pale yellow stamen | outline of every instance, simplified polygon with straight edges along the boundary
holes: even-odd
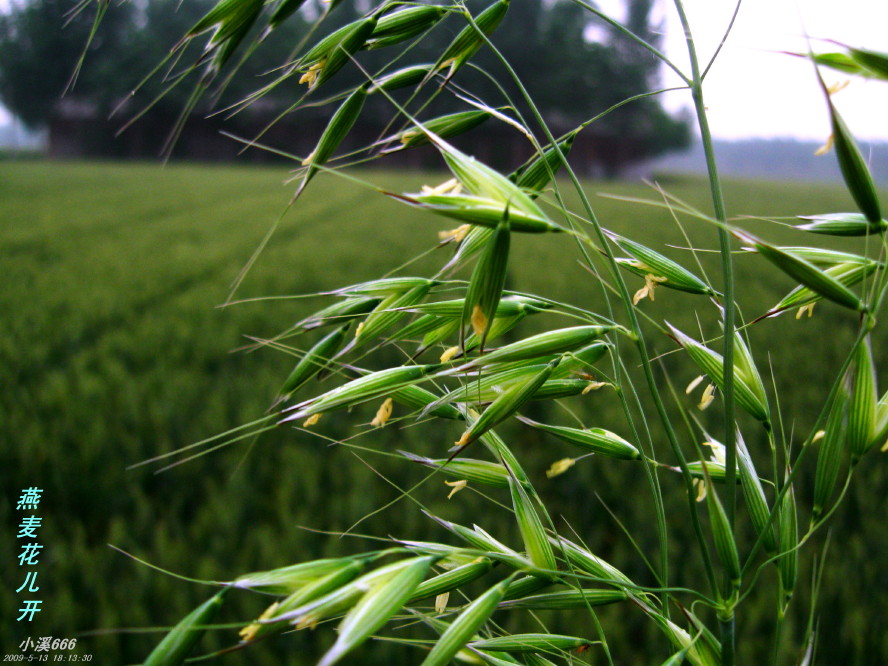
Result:
[[[455,229],[438,232],[439,241],[450,243],[448,242],[460,243],[465,237],[470,230],[472,225],[466,224]]]
[[[817,149],[814,154],[816,156],[821,156],[829,153],[833,146],[834,140],[834,136],[831,134],[826,141],[824,145]]]
[[[435,600],[435,609],[436,613],[445,613],[449,599],[450,592],[445,592],[437,596]]]
[[[453,495],[467,487],[467,480],[463,479],[464,480],[452,481],[454,482],[445,481],[445,485],[450,486],[452,489],[447,497],[448,500],[452,498]]]
[[[690,395],[699,384],[705,379],[705,375],[700,375],[690,382],[686,388],[686,395]]]
[[[296,629],[301,630],[307,628],[315,629],[320,619],[317,614],[310,614],[302,617],[296,624]]]
[[[459,346],[452,346],[443,352],[440,358],[440,363],[446,363],[452,359],[459,351]]]
[[[357,338],[361,336],[360,335],[364,327],[365,322],[361,322],[356,329],[355,334],[356,339]]]
[[[813,315],[814,307],[816,303],[811,303],[809,304],[799,307],[796,316],[797,321],[802,318],[806,312],[809,318]]]
[[[719,442],[713,441],[708,441],[701,443],[705,446],[709,446],[712,450],[712,459],[721,465],[725,465],[726,455],[726,450],[724,445]]]
[[[327,59],[324,59],[312,65],[299,79],[299,84],[307,83],[309,88],[313,87]]]
[[[827,90],[828,94],[831,95],[836,94],[850,85],[851,81],[846,79],[846,80],[838,82],[828,87]]]
[[[649,297],[652,302],[655,300],[654,291],[656,286],[660,283],[665,282],[667,278],[651,274],[647,274],[644,276],[645,286],[638,290],[633,297],[633,304],[636,305],[646,297]]]
[[[321,413],[316,414],[312,415],[305,420],[302,427],[310,427],[316,424],[321,418]]]
[[[609,385],[607,382],[593,381],[588,384],[582,391],[582,395],[585,395],[592,391],[594,391]]]
[[[697,492],[696,495],[696,502],[702,502],[706,497],[707,491],[705,482],[701,479],[694,479],[693,484]]]
[[[475,305],[472,312],[471,319],[471,325],[476,336],[481,337],[486,329],[488,321],[487,317],[479,305]]]
[[[457,179],[453,178],[433,187],[422,185],[421,190],[422,194],[431,195],[458,194],[462,189],[462,184]]]
[[[243,642],[249,642],[254,639],[261,626],[261,621],[262,621],[272,618],[276,613],[279,606],[279,602],[273,602],[259,617],[257,622],[249,625],[240,630],[239,635]]]
[[[811,441],[814,443],[818,441],[824,437],[827,431],[823,430],[819,430],[814,436]]]
[[[714,384],[709,384],[704,391],[700,402],[698,405],[698,409],[705,410],[713,401],[715,397],[715,390],[716,388]]]
[[[575,464],[576,460],[571,458],[564,458],[552,464],[546,472],[547,479],[563,474]]]
[[[374,418],[371,422],[371,426],[376,427],[380,427],[385,425],[391,416],[393,409],[393,402],[392,398],[387,398],[379,408]]]
[[[459,440],[454,443],[455,447],[462,447],[466,445],[469,441],[470,435],[470,431],[466,431]]]

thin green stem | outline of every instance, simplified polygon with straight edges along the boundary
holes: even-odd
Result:
[[[730,529],[733,533],[736,511],[736,450],[735,429],[734,352],[735,311],[733,263],[731,251],[730,237],[724,226],[727,222],[727,213],[714,153],[713,142],[703,97],[702,78],[694,40],[682,1],[675,0],[675,6],[685,33],[686,42],[692,70],[691,90],[707,166],[714,216],[719,223],[718,232],[723,274],[724,314],[724,392],[725,430],[724,435],[726,476],[725,508]],[[735,658],[735,615],[732,607],[728,616],[720,619],[722,658],[723,666],[733,666]],[[726,595],[731,595],[732,583],[730,575],[726,570],[724,578],[724,588]]]
[[[509,62],[485,35],[485,42],[500,61],[514,81],[535,119],[546,135],[547,139],[558,151],[563,165],[581,201],[582,206],[606,259],[612,277],[617,286],[621,300],[625,305],[630,324],[629,328],[638,351],[644,376],[672,451],[678,460],[687,486],[692,489],[692,478],[688,469],[675,432],[661,396],[653,370],[651,359],[630,294],[617,265],[612,249],[579,179],[558,146],[556,141],[531,97]],[[661,577],[665,588],[668,584],[668,552],[667,543],[662,540],[665,536],[666,526],[662,525],[658,527],[661,535]],[[703,531],[698,531],[698,539],[701,552],[708,552],[708,545],[704,539],[699,538]],[[691,519],[695,522],[699,520],[696,511],[692,506]],[[664,613],[668,614],[668,604],[664,604]]]
[[[573,0],[574,3],[582,7],[612,27],[620,33],[645,49],[671,69],[690,87],[691,81],[684,72],[663,53],[651,44],[627,28],[617,21],[607,15],[593,5],[581,0]]]

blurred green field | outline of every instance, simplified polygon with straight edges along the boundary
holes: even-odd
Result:
[[[294,361],[273,350],[232,353],[255,337],[268,338],[326,302],[323,298],[258,300],[223,308],[231,283],[292,195],[285,168],[0,162],[0,310],[4,327],[0,342],[0,482],[0,515],[7,535],[17,526],[16,500],[23,487],[43,487],[40,576],[43,607],[32,626],[17,622],[20,578],[15,539],[4,539],[0,559],[0,644],[10,653],[27,636],[79,637],[78,650],[103,666],[139,663],[160,636],[142,630],[171,625],[210,594],[207,588],[172,579],[113,550],[108,543],[183,576],[224,581],[245,572],[372,547],[367,539],[316,534],[301,527],[342,532],[375,509],[387,507],[356,527],[355,534],[448,539],[406,499],[379,475],[406,489],[422,480],[424,472],[373,452],[405,449],[440,455],[459,434],[428,426],[390,426],[354,440],[365,452],[288,429],[269,433],[156,474],[158,466],[128,467],[262,416]],[[239,300],[324,291],[378,276],[420,256],[403,274],[428,275],[447,260],[449,249],[433,250],[439,230],[453,226],[342,180],[320,176],[283,222],[237,293]],[[875,455],[859,468],[849,500],[834,518],[833,550],[821,600],[823,633],[819,663],[875,664],[888,662],[888,643],[879,618],[888,577],[887,540],[881,508],[888,486],[884,457]],[[650,501],[638,471],[593,461],[548,482],[543,471],[566,453],[525,432],[509,430],[543,497],[598,552],[641,580],[648,579],[643,563],[592,493],[597,493],[630,528],[648,557],[655,553]],[[814,320],[796,321],[791,315],[759,323],[749,332],[765,366],[764,349],[770,352],[787,430],[795,428],[800,439],[815,419],[824,382],[835,373],[855,332],[853,317],[831,305],[818,305]],[[508,287],[604,308],[600,283],[580,266],[570,238],[516,239]],[[754,217],[847,211],[852,203],[839,187],[765,182],[731,182],[725,187],[730,210]],[[600,189],[626,196],[659,197],[643,184],[591,183],[588,189],[604,226],[660,247],[687,244],[668,212],[597,196]],[[220,664],[308,664],[332,639],[328,629],[289,635],[218,659]],[[652,663],[645,642],[662,655],[662,639],[635,612],[621,607],[601,612],[617,663]],[[739,256],[737,289],[744,314],[750,319],[787,293],[792,283],[761,269],[756,257]],[[477,498],[466,491],[448,502],[438,479],[416,491],[416,497],[446,519],[497,529],[500,514],[477,514]],[[738,642],[742,663],[758,663],[770,622],[768,597],[741,609]],[[708,307],[687,295],[661,290],[644,311],[696,332],[695,307]],[[315,430],[335,440],[366,431],[376,406],[324,418]],[[444,175],[377,172],[355,173],[392,189],[410,190],[442,180]],[[678,198],[705,208],[709,193],[700,179],[668,178],[662,184]],[[621,430],[616,402],[592,394],[578,408],[597,414],[601,426]],[[697,563],[686,561],[680,546],[686,526],[674,526],[673,572],[678,582],[699,576]],[[417,653],[371,644],[360,658],[367,663],[412,663]],[[255,597],[234,597],[221,620],[236,625],[263,610]],[[804,629],[809,595],[802,583],[787,634],[797,642]],[[682,388],[696,373],[673,353],[662,361]],[[686,231],[697,248],[716,248],[713,229],[694,223]],[[801,240],[754,218],[746,224],[778,240],[799,244]],[[235,631],[207,641],[208,650],[233,644]],[[674,348],[669,339],[655,337],[652,346],[660,354]],[[681,512],[678,478],[666,498]],[[520,333],[535,333],[547,320],[523,324]],[[746,439],[750,448],[767,445],[754,434]],[[595,633],[585,616],[579,632]],[[826,317],[831,338],[821,338]]]

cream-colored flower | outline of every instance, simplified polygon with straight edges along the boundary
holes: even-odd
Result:
[[[452,359],[460,350],[459,346],[452,346],[443,352],[440,358],[440,363],[446,363]]]
[[[385,425],[391,416],[393,409],[393,402],[392,398],[387,398],[379,408],[374,418],[371,422],[371,426],[376,427],[380,427]]]
[[[462,189],[462,185],[456,178],[452,178],[436,186],[432,187],[425,185],[421,187],[422,194],[431,195],[458,194]]]
[[[438,238],[443,243],[460,243],[471,229],[472,225],[468,224],[465,224],[455,229],[438,232]]]
[[[655,287],[660,283],[665,282],[667,278],[651,274],[647,274],[644,276],[645,286],[638,290],[633,297],[633,304],[636,305],[646,297],[649,297],[651,301],[655,301],[654,293]]]
[[[698,405],[698,409],[703,410],[709,407],[712,402],[714,401],[716,388],[714,384],[708,384],[704,392]]]
[[[552,464],[546,472],[547,478],[552,478],[566,472],[575,464],[576,460],[571,458],[564,458]]]
[[[450,486],[452,489],[447,497],[448,500],[451,499],[453,495],[467,487],[467,480],[463,479],[456,481],[451,482],[449,481],[445,481],[445,485]]]
[[[814,307],[816,303],[809,303],[811,304],[804,305],[798,308],[796,315],[797,320],[802,318],[806,312],[809,318],[813,315]]]
[[[314,64],[299,78],[299,84],[307,83],[309,88],[312,88],[316,83],[318,77],[323,69],[326,59],[324,59]]]
[[[833,146],[834,142],[834,135],[830,134],[825,143],[819,148],[815,151],[814,156],[821,156],[826,154],[830,152]]]

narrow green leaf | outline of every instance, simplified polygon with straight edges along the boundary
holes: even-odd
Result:
[[[800,219],[807,220],[805,224],[794,225],[796,229],[821,234],[836,236],[863,236],[875,233],[883,233],[888,226],[888,221],[882,219],[875,223],[869,221],[864,215],[857,213],[836,213],[813,216],[800,216]]]
[[[424,300],[431,289],[431,285],[427,285],[418,285],[401,294],[392,295],[382,300],[358,327],[355,336],[355,346],[360,345],[381,335],[406,315],[406,308],[416,305]]]
[[[435,71],[439,71],[449,67],[448,79],[473,56],[481,47],[484,43],[483,35],[489,36],[496,28],[504,18],[511,0],[499,0],[488,7],[475,18],[476,27],[470,24],[465,26],[440,56],[435,67]]]
[[[386,14],[379,19],[378,23],[366,45],[366,49],[377,49],[400,43],[418,36],[430,29],[448,13],[447,8],[436,5],[420,5],[412,7],[408,7]]]
[[[844,387],[840,386],[837,391],[827,421],[826,428],[820,443],[815,478],[813,509],[813,518],[818,518],[822,513],[834,491],[843,455],[847,442],[845,430],[846,424],[846,414],[848,403],[848,395]]]
[[[428,286],[433,287],[441,283],[427,278],[410,276],[408,277],[395,277],[378,279],[341,288],[331,293],[343,296],[367,296],[379,298],[402,293],[419,286]]]
[[[480,257],[470,279],[462,314],[462,327],[470,324],[479,341],[482,350],[499,306],[507,274],[511,234],[507,207],[502,221],[497,226]]]
[[[368,95],[382,91],[390,92],[399,89],[416,85],[426,77],[433,66],[432,64],[424,64],[406,67],[381,77],[375,80],[368,90]]]
[[[722,504],[714,488],[709,488],[706,498],[714,544],[722,564],[729,576],[735,589],[740,586],[741,571],[736,543],[728,520]]]
[[[832,127],[834,146],[838,162],[847,187],[858,206],[869,222],[875,225],[881,224],[882,218],[881,209],[878,197],[872,177],[864,159],[852,135],[831,100],[828,98]]]
[[[182,665],[206,630],[206,626],[213,620],[222,604],[224,596],[230,588],[226,587],[221,590],[186,616],[168,633],[143,662],[143,666],[177,666]]]
[[[328,367],[331,359],[345,341],[345,337],[349,324],[345,324],[324,337],[308,350],[295,366],[279,391],[279,396],[288,397],[312,378]]]
[[[270,18],[269,19],[269,27],[273,29],[280,25],[301,8],[306,0],[280,0]]]
[[[333,324],[340,324],[370,312],[378,305],[380,298],[357,296],[339,301],[328,306],[297,322],[293,328],[298,329],[310,330],[321,326]]]
[[[368,563],[372,561],[374,557],[359,557],[357,558],[342,558],[338,569],[316,579],[308,581],[284,600],[273,604],[263,615],[259,620],[245,627],[239,632],[242,642],[252,642],[270,635],[280,633],[288,629],[290,625],[287,620],[271,623],[262,621],[268,617],[285,614],[346,585],[363,572]]]
[[[653,250],[641,244],[611,232],[608,235],[617,246],[636,260],[634,263],[622,263],[621,265],[643,276],[651,274],[657,277],[666,278],[662,285],[675,289],[691,293],[710,295],[714,293],[708,285],[695,275],[676,262]]]
[[[479,578],[491,570],[494,561],[486,557],[478,557],[474,560],[433,577],[421,583],[414,591],[410,599],[411,602],[438,595],[461,587]]]
[[[525,233],[541,233],[561,232],[565,230],[547,218],[541,211],[530,212],[511,207],[509,203],[488,197],[471,194],[440,194],[430,193],[402,194],[386,193],[391,197],[403,202],[428,211],[466,223],[496,228],[503,218],[507,207],[509,207],[510,224],[513,231]]]
[[[428,556],[423,556],[398,561],[375,569],[320,597],[311,600],[294,609],[274,615],[263,621],[269,623],[288,621],[293,623],[300,629],[315,625],[322,620],[339,615],[353,607],[368,591],[386,583],[394,578],[404,570],[412,567],[417,561],[426,560]]]
[[[463,235],[453,256],[441,270],[442,274],[456,269],[475,254],[485,247],[488,240],[494,233],[495,225],[493,227],[485,225],[465,225],[466,230]]]
[[[853,462],[857,461],[867,450],[873,439],[875,423],[877,398],[875,369],[872,354],[870,337],[868,336],[860,342],[855,350],[852,366],[853,382],[849,405],[847,431],[847,438]]]
[[[610,584],[618,585],[622,584],[633,585],[632,581],[618,569],[606,561],[585,549],[562,537],[550,537],[550,541],[565,554],[572,566],[590,575],[609,581],[614,581]]]
[[[616,434],[601,428],[582,429],[544,424],[519,415],[518,420],[525,424],[553,435],[586,451],[614,458],[629,460],[637,460],[642,457],[637,448]]]
[[[778,537],[778,548],[781,553],[785,553],[777,561],[777,566],[784,598],[784,603],[788,602],[794,591],[798,573],[798,521],[794,490],[791,485],[784,496],[779,508]]]
[[[501,600],[511,579],[511,577],[493,586],[467,606],[440,637],[434,647],[422,662],[422,666],[446,666],[457,653],[462,650],[487,621],[493,613]]]
[[[503,609],[555,610],[583,609],[588,606],[593,607],[616,603],[628,599],[628,595],[623,590],[607,589],[582,589],[544,593],[502,602],[499,607]]]
[[[855,48],[851,48],[849,51],[851,58],[862,66],[868,72],[879,78],[888,80],[888,54],[881,52]]]
[[[398,452],[407,459],[433,469],[438,469],[444,474],[461,479],[465,479],[469,482],[501,488],[509,487],[509,474],[504,465],[488,461],[460,458],[456,458],[452,460],[442,459],[433,459],[402,451]]]
[[[337,572],[351,563],[354,558],[327,558],[297,564],[270,570],[245,574],[231,582],[231,586],[243,589],[248,589],[268,594],[289,595],[309,584],[332,573]]]
[[[593,644],[593,641],[577,637],[551,634],[515,634],[507,636],[503,636],[471,642],[469,646],[476,649],[509,652],[545,652],[574,650],[587,647]]]
[[[735,439],[737,448],[737,457],[739,476],[745,503],[752,523],[758,535],[762,536],[762,543],[766,552],[771,553],[775,550],[776,544],[773,525],[769,522],[770,516],[770,509],[761,482],[743,438],[738,429]]]
[[[304,177],[304,183],[307,183],[330,158],[351,130],[361,113],[367,96],[367,84],[359,87],[347,97],[330,119],[315,148],[301,164],[308,167]]]
[[[402,608],[425,577],[437,556],[428,556],[414,560],[389,579],[368,590],[361,599],[348,613],[340,624],[337,640],[319,662],[319,666],[331,666],[356,647],[360,645]]]
[[[546,381],[560,362],[560,357],[552,361],[541,371],[525,382],[517,383],[506,390],[495,399],[469,427],[455,444],[457,448],[464,447],[513,414],[527,402]]]
[[[305,418],[309,416],[345,406],[349,406],[386,396],[406,386],[422,380],[441,367],[440,364],[428,365],[408,366],[385,369],[353,380],[317,397],[288,408],[285,412],[293,412],[279,422],[282,423]]]
[[[616,326],[604,325],[589,325],[554,330],[535,335],[486,353],[461,366],[451,373],[462,373],[470,369],[489,366],[495,363],[503,363],[533,359],[548,355],[561,354],[585,347],[609,332],[615,330]]]
[[[491,112],[476,109],[474,110],[453,113],[422,121],[422,128],[407,129],[383,141],[388,142],[398,142],[402,144],[397,148],[413,148],[430,144],[431,140],[427,132],[431,132],[442,138],[449,138],[458,136],[482,124],[491,117]]]
[[[807,287],[824,297],[854,310],[865,311],[866,306],[857,295],[852,292],[840,282],[811,263],[797,255],[743,233],[737,233],[738,237],[749,243],[765,258],[785,273]]]
[[[562,160],[558,150],[552,145],[543,150],[543,154],[538,154],[514,171],[509,177],[516,185],[524,190],[532,197],[538,196],[562,166]],[[556,144],[566,159],[571,149],[573,142],[580,130],[574,130]]]
[[[475,548],[483,552],[494,561],[502,562],[517,570],[531,570],[535,568],[532,562],[524,556],[494,538],[475,524],[473,529],[439,518],[424,511],[427,515],[444,528],[453,533]]]
[[[824,269],[823,273],[846,287],[850,287],[859,282],[876,270],[878,263],[871,261],[864,262],[853,262],[837,264]],[[822,299],[821,294],[808,287],[800,285],[794,289],[766,313],[765,317],[772,317],[794,307],[800,307],[814,303]]]
[[[417,410],[423,410],[424,414],[435,416],[452,420],[463,420],[464,418],[461,412],[451,405],[447,404],[432,404],[437,402],[438,396],[423,388],[415,385],[409,385],[392,392],[390,397],[396,402]]]
[[[667,322],[667,326],[670,330],[673,336],[688,353],[691,358],[720,390],[724,390],[725,375],[723,357],[719,354],[686,335]],[[757,391],[749,386],[740,373],[735,371],[734,384],[736,400],[739,405],[757,419],[763,422],[768,422],[770,418],[768,403],[763,402]]]
[[[557,567],[554,552],[548,540],[542,521],[527,492],[520,483],[510,478],[509,485],[512,497],[513,508],[526,551],[532,562],[541,569],[554,571]]]
[[[874,436],[868,448],[879,447],[884,452],[888,443],[888,392],[886,392],[879,401],[876,408],[876,414],[874,432]]]

